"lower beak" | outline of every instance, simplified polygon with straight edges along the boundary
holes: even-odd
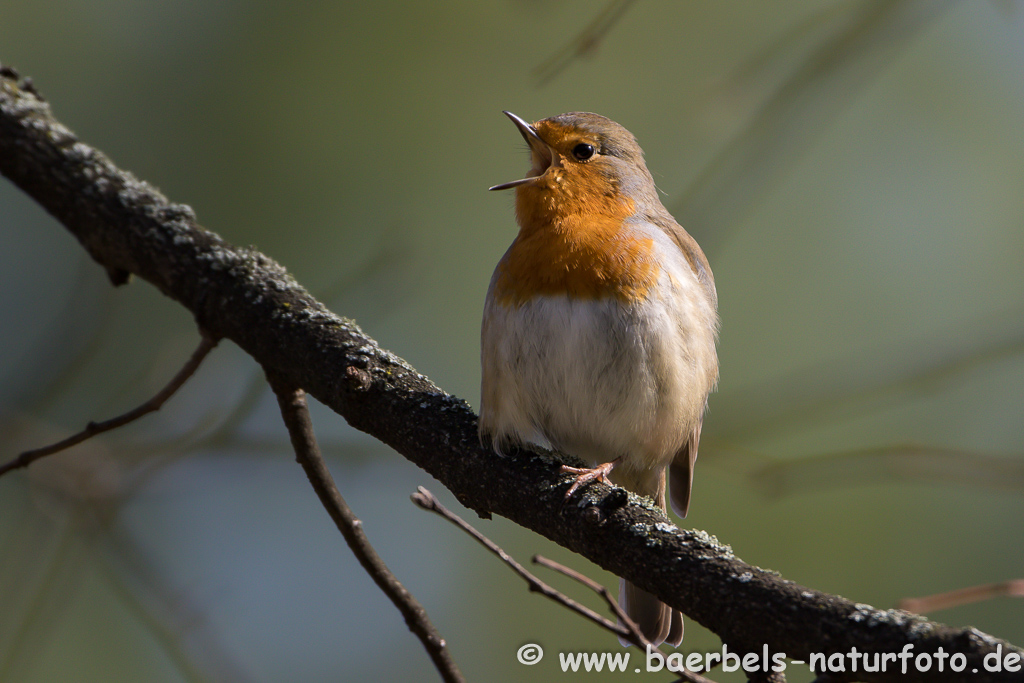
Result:
[[[541,139],[532,125],[509,111],[502,112],[511,119],[518,129],[530,148],[533,161],[533,167],[530,175],[524,178],[490,187],[490,191],[509,189],[531,182],[544,173],[550,167],[553,157],[553,152],[546,142]]]

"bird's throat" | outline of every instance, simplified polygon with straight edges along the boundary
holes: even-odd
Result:
[[[538,296],[566,296],[572,299],[593,299],[614,298],[627,303],[645,298],[658,277],[659,267],[653,256],[653,240],[628,223],[635,209],[633,201],[620,195],[588,191],[578,185],[574,188],[560,181],[554,173],[517,189],[516,214],[522,229],[498,266],[494,294],[499,304],[519,306]]]

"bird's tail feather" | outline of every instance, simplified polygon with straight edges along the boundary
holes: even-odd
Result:
[[[624,580],[620,580],[619,602],[627,614],[639,627],[644,636],[656,647],[664,642],[676,648],[682,642],[684,633],[683,618],[681,612],[670,607],[651,594]],[[620,638],[623,645],[630,644]]]

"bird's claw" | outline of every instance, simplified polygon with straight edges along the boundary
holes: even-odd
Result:
[[[600,464],[593,468],[578,468],[562,465],[560,469],[560,473],[567,473],[577,475],[575,480],[568,490],[565,495],[566,499],[570,498],[575,491],[582,485],[596,480],[611,486],[612,484],[607,475],[614,469],[619,460],[617,459],[611,462]]]

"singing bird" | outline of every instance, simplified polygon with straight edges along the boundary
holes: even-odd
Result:
[[[514,445],[532,444],[576,456],[595,465],[593,469],[562,468],[578,476],[566,495],[595,478],[649,497],[665,510],[667,477],[674,510],[684,518],[688,510],[694,465],[708,396],[717,382],[717,295],[710,265],[695,240],[677,223],[662,204],[635,137],[617,123],[594,113],[572,112],[530,123],[506,111],[528,144],[532,163],[527,177],[490,188],[496,190],[515,188],[515,212],[520,231],[494,270],[486,298],[482,327],[482,386],[479,434],[500,453]],[[679,645],[683,636],[682,615],[627,581],[620,582],[620,603],[652,643]]]

